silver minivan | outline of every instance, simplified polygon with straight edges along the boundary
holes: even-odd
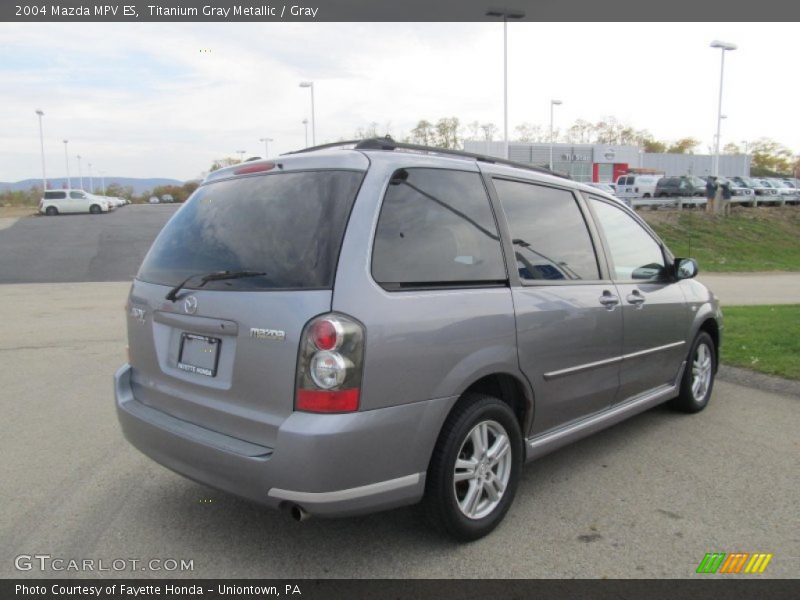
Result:
[[[693,279],[698,267],[693,259],[675,257],[635,213],[604,192],[527,166],[489,157],[373,139],[314,148],[273,159],[247,162],[213,172],[160,232],[133,282],[127,306],[129,361],[115,375],[116,407],[125,437],[146,455],[185,477],[287,512],[295,518],[353,515],[422,502],[433,524],[459,540],[472,540],[487,534],[501,521],[513,501],[523,463],[663,402],[689,414],[703,410],[711,397],[722,330],[721,310],[713,293]]]

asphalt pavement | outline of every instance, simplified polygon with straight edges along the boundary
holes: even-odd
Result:
[[[0,285],[0,411],[0,540],[0,577],[65,576],[64,572],[17,571],[13,564],[18,555],[48,554],[52,557],[111,561],[120,558],[193,560],[193,570],[167,575],[201,577],[428,577],[456,578],[693,577],[706,552],[767,552],[775,555],[762,577],[796,577],[800,572],[800,488],[800,440],[797,433],[798,399],[718,381],[708,410],[690,417],[659,407],[527,465],[515,502],[504,523],[486,539],[460,546],[441,538],[422,523],[415,507],[361,517],[337,520],[311,519],[303,523],[185,479],[148,460],[125,442],[116,423],[111,381],[113,372],[125,359],[124,304],[128,283]],[[84,576],[164,576],[164,571],[83,572]]]
[[[9,220],[0,229],[0,283],[35,283],[101,281],[129,281],[133,279],[146,253],[159,231],[179,206],[175,204],[129,205],[106,214],[93,215],[85,214],[61,215],[53,217],[38,216]]]

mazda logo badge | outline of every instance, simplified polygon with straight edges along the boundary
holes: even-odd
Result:
[[[193,314],[196,312],[198,303],[196,297],[189,295],[184,301],[184,309],[187,314]]]

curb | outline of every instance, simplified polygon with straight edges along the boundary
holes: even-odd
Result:
[[[767,392],[800,398],[800,381],[791,380],[780,377],[760,373],[746,369],[722,364],[719,368],[717,375],[720,380]]]

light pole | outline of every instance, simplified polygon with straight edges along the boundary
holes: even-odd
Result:
[[[93,179],[92,174],[92,164],[90,161],[88,164],[88,168],[90,184],[90,193],[94,193]]]
[[[719,88],[717,131],[716,135],[714,169],[713,176],[719,176],[720,148],[721,123],[722,119],[722,108],[723,86],[724,75],[725,51],[732,51],[738,49],[735,44],[715,40],[711,42],[710,47],[720,49],[721,53],[720,83]]]
[[[100,171],[99,173],[101,178],[101,193],[100,195],[104,196],[106,192],[105,187],[104,176],[105,172],[104,171]]]
[[[503,82],[504,104],[504,148],[505,158],[509,160],[508,125],[508,85],[507,52],[507,23],[508,19],[513,19],[518,20],[524,18],[525,14],[523,11],[513,10],[502,8],[491,8],[486,11],[486,16],[503,18]]]
[[[83,183],[81,167],[81,158],[83,158],[79,155],[77,155],[78,169],[79,173],[80,189],[83,190]]]
[[[305,130],[305,146],[307,149],[308,145],[308,119],[303,119],[302,123],[304,124]]]
[[[45,158],[43,140],[43,132],[42,117],[44,116],[44,112],[40,109],[36,109],[36,113],[39,119],[40,139],[42,169],[43,198],[45,192],[47,188],[47,184],[45,164]]]
[[[71,184],[71,180],[69,171],[68,150],[68,140],[64,139],[63,141],[65,150],[65,154],[66,170],[68,189],[72,188]]]
[[[313,82],[309,81],[304,81],[299,84],[301,88],[310,88],[311,102],[311,114],[312,136],[312,146],[316,146],[315,135],[315,116],[314,93],[314,86]],[[308,146],[307,141],[305,146]]]
[[[244,162],[244,156],[246,152],[246,150],[237,150],[236,153],[240,155],[240,159],[239,162],[242,163]]]
[[[274,141],[272,138],[264,137],[265,138],[260,138],[260,140],[259,141],[264,143],[265,147],[265,154],[264,158],[268,158],[269,154],[268,147],[268,143]]]
[[[550,101],[550,137],[549,168],[552,173],[553,169],[553,153],[554,139],[553,135],[554,129],[554,107],[562,104],[562,101],[554,99]]]

